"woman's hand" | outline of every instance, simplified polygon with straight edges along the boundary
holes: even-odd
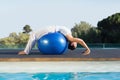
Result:
[[[87,49],[81,54],[85,55],[89,55],[90,53],[90,49]]]

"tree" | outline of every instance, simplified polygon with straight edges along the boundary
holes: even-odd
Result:
[[[82,21],[78,24],[75,24],[75,25],[71,30],[74,37],[81,37],[83,38],[87,33],[91,26],[91,25],[85,22],[86,21]],[[81,36],[81,35],[82,35],[83,36]]]
[[[72,33],[73,36],[76,37],[82,38],[85,42],[90,43],[100,43],[101,41],[100,36],[100,32],[97,28],[90,25],[90,24],[83,21],[82,20],[79,24],[75,24],[75,26],[71,29]]]
[[[9,34],[9,37],[12,37],[16,39],[18,38],[18,36],[16,32],[13,32]]]
[[[23,33],[28,33],[32,31],[32,30],[29,25],[25,25],[23,28],[24,32],[23,30]]]
[[[99,21],[97,25],[98,25],[98,29],[101,30],[101,35],[103,44],[104,43],[120,43],[120,36],[119,38],[120,32],[120,13],[115,13],[117,14],[114,14],[110,16],[109,16],[106,18],[100,21]]]
[[[91,27],[88,32],[86,36],[87,42],[92,43],[101,43],[101,38],[100,33],[102,32],[95,27]]]
[[[23,29],[24,29],[24,32],[22,33],[20,32],[17,36],[17,33],[15,32],[10,33],[9,36],[4,38],[0,39],[0,48],[21,48],[25,47],[29,38],[29,34],[28,33],[33,30],[29,27],[31,26],[26,25]],[[27,34],[26,35],[26,33],[27,33]]]
[[[18,43],[17,41],[18,47],[25,47],[27,43],[29,38],[29,34],[19,33],[18,37],[18,41],[17,39]]]

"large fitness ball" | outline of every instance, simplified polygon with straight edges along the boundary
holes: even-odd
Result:
[[[49,33],[41,37],[38,41],[38,49],[39,49],[41,53],[46,54],[55,54],[53,55],[59,54],[63,54],[66,50],[68,47],[68,42],[64,35],[58,32],[53,32],[55,33]]]

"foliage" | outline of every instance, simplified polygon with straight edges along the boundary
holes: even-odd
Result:
[[[84,40],[85,42],[90,43],[99,43],[101,41],[100,36],[100,32],[97,28],[90,25],[90,24],[83,21],[82,20],[79,24],[75,24],[75,26],[71,29],[72,33],[72,34],[74,37],[78,37]]]
[[[110,16],[109,16],[106,18],[98,22],[98,28],[101,32],[101,36],[103,44],[104,43],[120,43],[120,36],[119,38],[120,32],[120,13],[115,13],[117,14],[114,14]]]
[[[29,37],[29,32],[33,31],[32,30],[29,25],[25,25],[23,28],[24,31],[17,34],[16,32],[13,32],[8,35],[10,36],[0,39],[0,48],[24,48],[26,45],[28,41]]]
[[[92,25],[90,25],[87,23],[83,21],[82,20],[79,24],[75,24],[75,26],[71,29],[73,36],[78,37],[80,37],[84,38],[84,37],[87,33],[91,26]],[[82,36],[81,37],[81,35],[82,35]]]
[[[11,33],[10,34],[8,37],[0,39],[0,42],[1,48],[21,48],[25,47],[26,44],[28,40],[29,36],[29,34],[21,33],[20,32],[18,36],[15,32]]]
[[[23,30],[23,33],[28,33],[32,31],[32,30],[29,25],[25,25],[23,28],[24,32]]]

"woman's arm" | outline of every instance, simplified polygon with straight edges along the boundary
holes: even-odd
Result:
[[[83,40],[79,38],[74,38],[71,34],[67,34],[66,37],[68,40],[68,41],[73,42],[75,42],[81,45],[85,48],[87,49],[83,52],[83,55],[87,55],[90,54],[90,49],[89,48]]]

